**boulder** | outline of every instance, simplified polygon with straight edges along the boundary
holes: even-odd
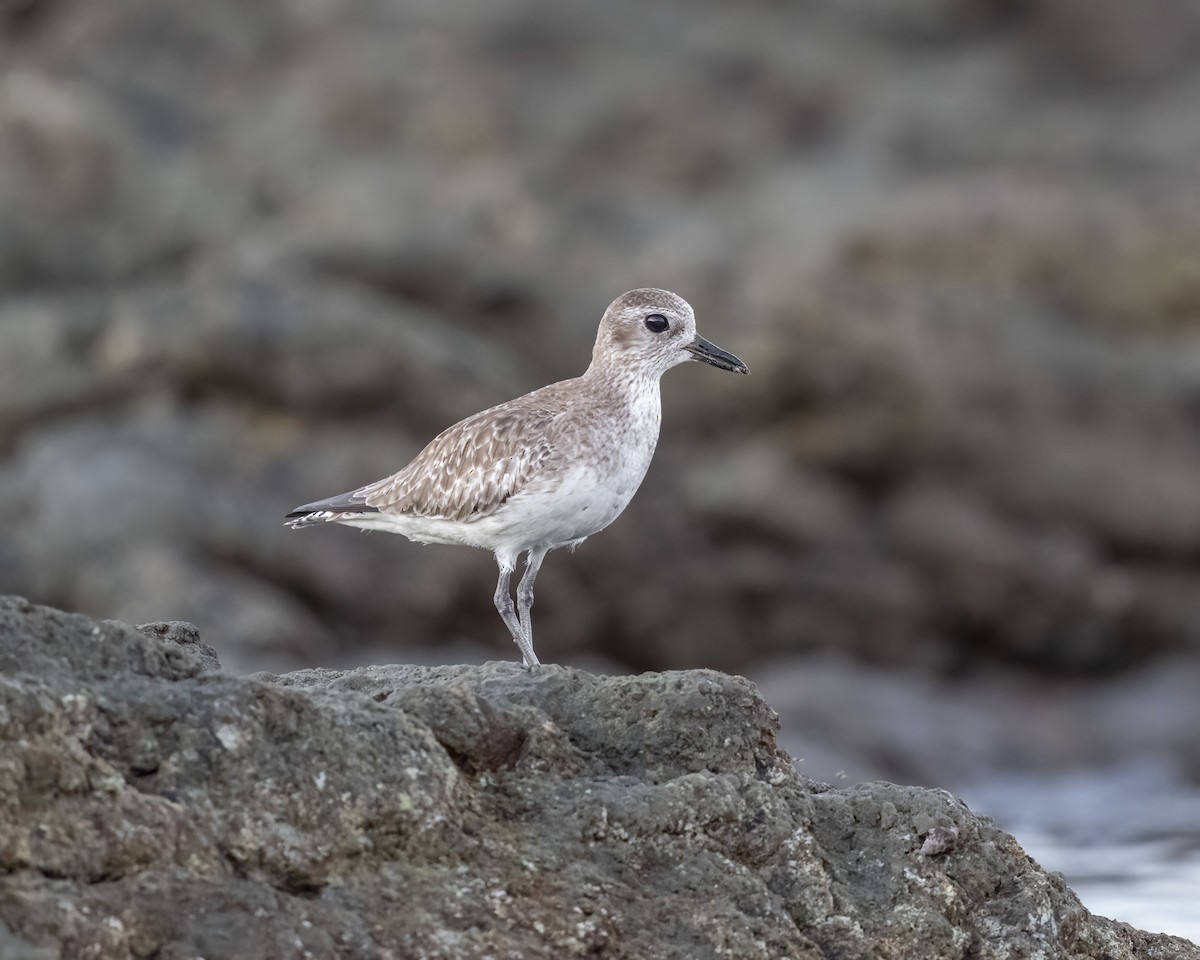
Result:
[[[801,777],[776,742],[777,716],[748,681],[706,670],[609,678],[549,665],[530,673],[512,662],[442,667],[384,666],[235,677],[219,671],[213,652],[187,623],[158,623],[139,628],[62,612],[10,596],[0,608],[0,953],[24,958],[445,957],[724,957],[1053,958],[1200,958],[1195,945],[1091,916],[1058,875],[1046,874],[1008,835],[943,791],[870,782],[839,790]]]

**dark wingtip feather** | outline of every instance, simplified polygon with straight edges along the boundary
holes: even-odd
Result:
[[[375,513],[379,512],[378,508],[365,504],[358,490],[351,493],[338,495],[321,501],[314,502],[297,507],[286,515],[285,519],[293,522],[302,520],[316,513]]]

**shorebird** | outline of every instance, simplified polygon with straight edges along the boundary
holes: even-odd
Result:
[[[418,542],[468,545],[493,551],[500,573],[493,602],[529,668],[536,665],[531,619],[535,580],[546,554],[559,547],[575,547],[613,522],[624,510],[644,478],[656,446],[661,420],[659,379],[667,369],[695,359],[727,371],[749,373],[743,361],[697,334],[693,309],[683,298],[665,290],[645,287],[622,294],[604,311],[589,366],[582,376],[552,384],[469,417],[443,431],[398,473],[350,492],[300,506],[287,515],[288,524],[296,529],[327,522],[398,533]],[[509,580],[522,553],[526,563],[513,600]]]

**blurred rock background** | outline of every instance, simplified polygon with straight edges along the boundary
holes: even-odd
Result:
[[[515,657],[492,606],[491,556],[339,528],[296,533],[280,524],[288,508],[392,473],[441,428],[481,408],[583,370],[603,306],[631,286],[668,286],[694,303],[703,333],[749,362],[749,379],[689,366],[664,378],[664,431],[652,472],[624,517],[573,555],[552,556],[538,584],[539,651],[545,659],[619,671],[709,666],[758,677],[813,775],[907,779],[1000,797],[997,774],[1045,783],[1081,771],[1144,791],[1142,816],[1097,812],[1084,834],[1170,842],[1163,861],[1196,850],[1200,823],[1200,171],[1200,8],[1189,0],[800,0],[794,3],[569,5],[302,0],[88,3],[78,0],[0,1],[0,575],[0,591],[124,621],[191,619],[233,669]]]

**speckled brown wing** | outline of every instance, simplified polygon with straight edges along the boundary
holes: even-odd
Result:
[[[546,405],[523,403],[533,397],[525,398],[476,414],[447,429],[427,445],[416,458],[398,473],[357,490],[355,497],[382,512],[463,521],[484,517],[495,511],[555,459],[555,427],[565,414]]]

